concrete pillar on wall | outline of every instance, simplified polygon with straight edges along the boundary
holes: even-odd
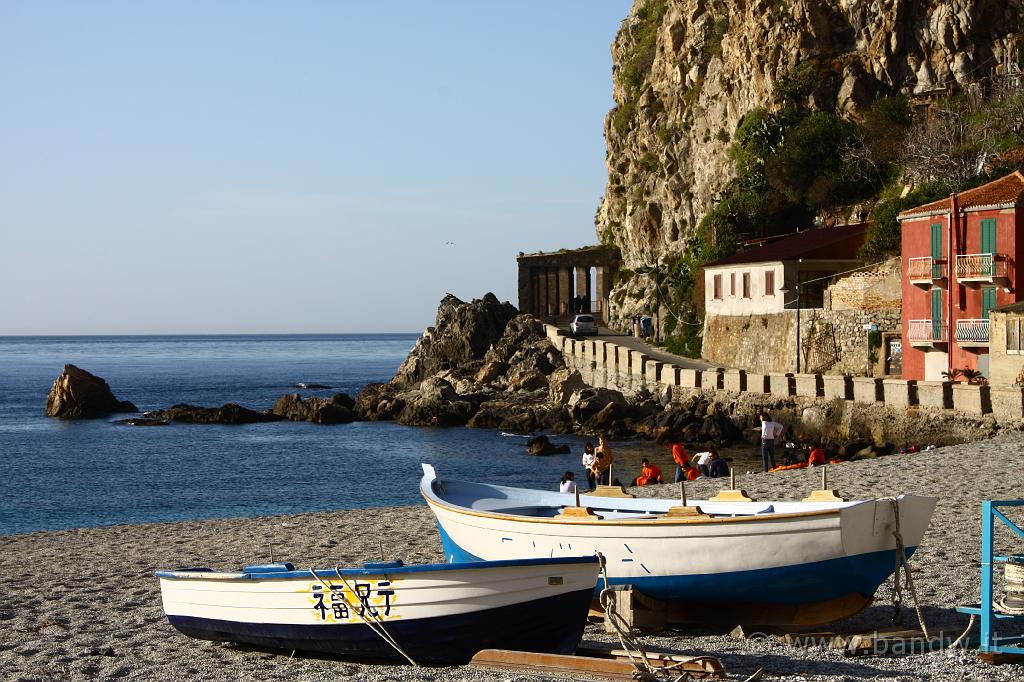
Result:
[[[600,313],[604,321],[607,321],[608,315],[608,301],[612,284],[612,279],[613,269],[606,266],[598,266],[596,269],[596,282],[595,289],[596,301],[594,301],[596,311]]]
[[[567,267],[557,267],[557,289],[558,293],[557,314],[563,315],[572,313],[571,300],[573,294],[572,269]]]

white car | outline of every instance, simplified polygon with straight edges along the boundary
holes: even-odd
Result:
[[[570,333],[574,336],[588,334],[598,335],[598,330],[597,325],[592,315],[588,314],[575,315],[569,326]]]

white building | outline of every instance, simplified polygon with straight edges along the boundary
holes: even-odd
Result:
[[[797,287],[799,283],[800,308],[822,308],[825,290],[832,275],[858,267],[860,263],[855,254],[863,242],[866,224],[810,230],[792,235],[763,246],[727,257],[704,267],[704,303],[706,316],[745,316],[778,313],[797,307]]]

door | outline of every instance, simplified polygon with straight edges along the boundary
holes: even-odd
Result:
[[[931,248],[932,270],[932,279],[938,279],[941,275],[941,266],[937,264],[942,257],[942,224],[931,224]]]
[[[994,258],[996,251],[996,223],[995,219],[982,219],[980,226],[980,252],[983,254],[988,254],[990,257],[982,261],[982,274],[986,276],[994,276]]]
[[[936,288],[931,290],[932,304],[931,308],[932,312],[931,316],[932,324],[932,340],[942,340],[942,294],[941,289]]]

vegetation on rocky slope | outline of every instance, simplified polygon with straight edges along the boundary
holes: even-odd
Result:
[[[609,181],[597,217],[599,239],[621,249],[628,272],[615,278],[610,315],[613,326],[642,311],[653,315],[676,348],[699,352],[695,277],[701,265],[734,252],[744,240],[855,219],[874,222],[861,256],[870,263],[899,248],[899,229],[894,217],[899,211],[984,181],[1007,168],[1000,153],[1023,143],[1020,84],[992,80],[993,74],[1006,74],[1021,58],[1019,10],[993,0],[943,0],[898,12],[881,0],[847,3],[798,1],[745,4],[719,0],[636,0],[613,45],[616,106],[606,121]],[[898,45],[888,38],[901,29]]]

